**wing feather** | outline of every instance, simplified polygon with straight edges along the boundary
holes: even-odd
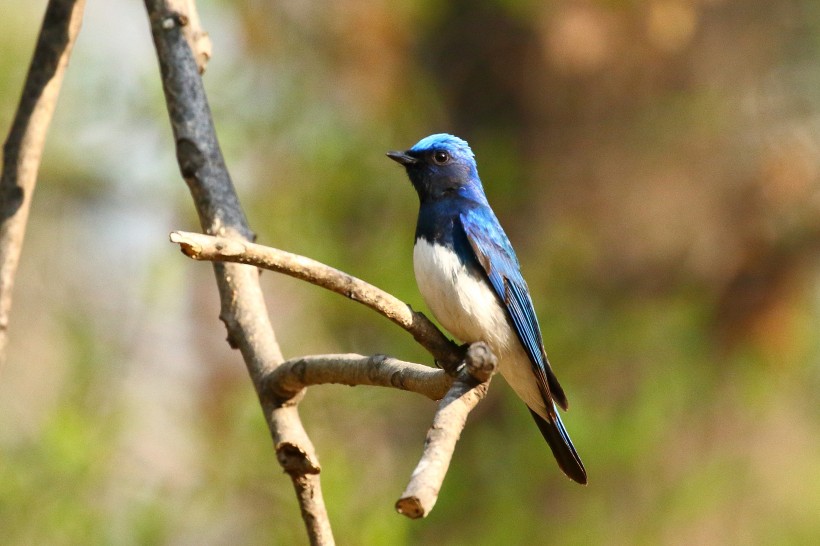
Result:
[[[460,214],[460,222],[469,243],[477,260],[482,267],[491,285],[508,313],[517,335],[529,357],[541,392],[546,402],[553,401],[566,411],[568,406],[565,394],[550,366],[543,344],[540,328],[526,283],[521,274],[518,260],[506,235],[492,212],[478,216],[475,208]],[[548,412],[552,404],[547,403]],[[483,214],[488,209],[482,209]]]

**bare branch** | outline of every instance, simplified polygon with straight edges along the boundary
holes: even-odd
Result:
[[[303,520],[306,526],[310,540],[312,546],[321,546],[333,544],[332,531],[327,517],[321,492],[318,474],[299,474],[292,477]]]
[[[183,253],[194,259],[215,260],[249,264],[295,277],[330,290],[363,304],[381,314],[413,335],[414,339],[427,349],[448,372],[455,376],[464,352],[420,312],[413,311],[411,307],[394,296],[353,276],[309,258],[273,248],[247,242],[188,232],[175,231],[171,235],[171,241],[180,244]]]
[[[35,187],[48,128],[54,112],[68,61],[81,24],[85,0],[49,0],[43,22],[16,114],[3,149],[3,164],[0,179],[0,266],[0,366],[5,361],[13,288],[27,223],[33,192]]]
[[[332,383],[352,386],[363,385],[391,387],[419,393],[433,400],[440,400],[447,392],[453,380],[442,370],[381,355],[366,356],[354,354],[307,356],[286,361],[272,372],[267,380],[275,394],[289,399],[307,386]]]
[[[195,18],[193,1],[188,2],[189,13],[182,13],[172,8],[169,0],[145,0],[160,67],[166,102],[173,131],[180,170],[190,189],[204,231],[242,240],[252,239],[253,235],[247,223],[221,153],[197,64],[183,34],[183,27]],[[227,327],[229,344],[240,349],[256,390],[274,442],[278,459],[293,480],[311,544],[330,545],[334,542],[318,479],[319,465],[314,449],[299,419],[295,404],[286,405],[272,398],[262,379],[282,362],[282,355],[269,320],[259,284],[257,269],[236,264],[213,263],[222,306],[220,317]]]
[[[312,445],[301,423],[296,405],[301,396],[297,396],[283,404],[273,404],[270,397],[266,397],[262,403],[265,414],[271,416],[270,421],[276,427],[271,427],[277,459],[281,466],[291,478],[306,528],[310,543],[317,546],[332,545],[334,542],[332,532],[323,499],[319,476],[320,468]]]
[[[427,516],[435,504],[454,451],[456,444],[465,425],[468,414],[487,393],[490,378],[497,368],[497,360],[484,343],[475,343],[467,350],[466,365],[452,385],[446,396],[442,399],[426,438],[422,456],[403,494],[395,505],[398,512],[414,519]]]

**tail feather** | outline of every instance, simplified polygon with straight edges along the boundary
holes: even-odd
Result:
[[[531,409],[529,409],[538,427],[549,446],[561,470],[571,479],[580,484],[587,484],[587,474],[582,462],[574,447],[557,411],[549,412],[549,418],[545,419]]]
[[[545,368],[549,391],[553,400],[559,407],[565,411],[568,409],[568,400],[560,384],[549,363],[545,354],[544,356],[546,365]]]

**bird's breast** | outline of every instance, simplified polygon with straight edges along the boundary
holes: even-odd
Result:
[[[513,389],[531,409],[543,417],[547,418],[547,406],[532,370],[532,364],[519,340],[499,300],[486,278],[470,272],[452,249],[444,245],[432,243],[420,238],[414,248],[414,272],[420,292],[436,318],[451,334],[466,343],[486,341],[499,359],[499,370]]]
[[[452,334],[464,342],[469,343],[482,340],[490,344],[494,351],[502,353],[507,352],[515,341],[515,335],[509,323],[506,313],[488,282],[483,276],[471,273],[451,248],[419,238],[416,242],[414,249],[414,270],[417,283],[422,296],[438,321]]]

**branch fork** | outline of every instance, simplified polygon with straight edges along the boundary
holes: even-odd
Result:
[[[490,379],[497,369],[497,359],[483,341],[461,348],[448,339],[423,315],[391,295],[359,279],[313,260],[270,247],[198,233],[176,231],[170,234],[170,240],[179,245],[185,255],[196,260],[221,260],[250,265],[286,274],[331,290],[369,307],[407,330],[446,368],[436,369],[382,355],[321,355],[300,357],[280,363],[263,380],[273,399],[284,401],[296,396],[309,386],[327,383],[384,386],[413,391],[440,402],[427,436],[421,457],[406,489],[396,504],[397,512],[411,518],[425,517],[434,506],[462,429],[469,413],[487,393]]]

